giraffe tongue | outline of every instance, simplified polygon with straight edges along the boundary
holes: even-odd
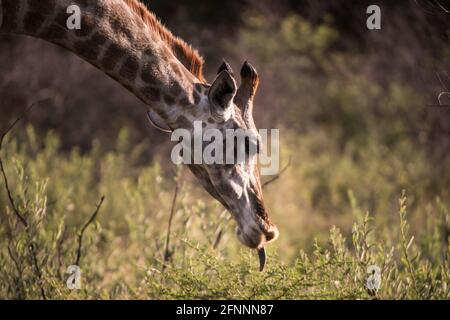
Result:
[[[266,254],[265,249],[264,247],[260,247],[262,248],[257,249],[259,259],[260,267],[259,269],[261,273],[263,271],[266,261]]]

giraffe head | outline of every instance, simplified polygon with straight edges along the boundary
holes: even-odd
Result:
[[[236,161],[232,164],[190,164],[189,167],[207,191],[225,207],[233,216],[237,223],[236,233],[238,238],[245,246],[259,250],[260,256],[264,253],[264,245],[278,238],[278,229],[270,220],[264,205],[259,169],[256,160],[260,147],[260,139],[254,123],[252,114],[254,97],[259,83],[259,78],[255,69],[247,61],[243,64],[240,74],[240,86],[238,87],[231,68],[225,61],[219,68],[217,78],[205,89],[203,101],[205,109],[209,111],[208,120],[203,123],[204,129],[216,129],[223,132],[228,129],[243,130],[249,134],[240,142],[245,145],[237,145],[245,154],[244,161]]]
[[[253,101],[258,85],[259,79],[255,69],[249,63],[244,63],[241,72],[240,86],[238,87],[231,68],[225,62],[220,68],[217,76],[211,85],[206,85],[202,73],[203,60],[194,49],[180,39],[171,34],[146,7],[143,3],[137,0],[94,1],[78,0],[69,1],[81,9],[82,29],[69,29],[67,23],[67,1],[49,1],[11,0],[0,0],[0,10],[4,11],[1,27],[3,31],[32,35],[65,47],[97,67],[127,88],[160,116],[171,130],[181,128],[192,130],[192,123],[201,119],[204,129],[215,129],[224,133],[227,129],[248,130],[253,133],[252,137],[242,142],[247,153],[244,161],[236,161],[232,164],[188,164],[191,170],[206,190],[229,210],[237,222],[237,237],[245,245],[259,250],[261,262],[265,260],[263,246],[276,239],[279,233],[274,224],[270,221],[263,202],[262,189],[256,159],[260,140],[252,117]]]

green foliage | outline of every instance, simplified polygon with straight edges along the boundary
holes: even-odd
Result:
[[[256,254],[240,246],[233,235],[233,224],[228,213],[196,187],[183,171],[174,180],[164,178],[157,161],[150,167],[127,166],[132,151],[121,142],[113,153],[99,155],[94,147],[90,154],[81,155],[75,150],[66,155],[58,151],[58,139],[50,132],[41,147],[29,126],[27,142],[7,141],[2,154],[15,204],[29,224],[26,228],[19,222],[6,198],[5,185],[1,184],[0,267],[0,296],[4,298],[39,299],[115,299],[119,298],[154,299],[228,299],[299,299],[383,299],[402,298],[449,299],[449,236],[448,207],[440,199],[416,209],[425,216],[425,229],[413,238],[408,221],[406,192],[401,193],[397,217],[392,217],[392,223],[376,225],[373,216],[363,211],[354,192],[347,192],[348,206],[337,203],[335,210],[348,210],[355,223],[347,237],[334,225],[326,237],[319,229],[309,235],[314,239],[312,249],[301,250],[303,244],[281,226],[282,238],[291,239],[269,247],[269,259],[266,271],[258,272]],[[67,289],[67,267],[75,262],[79,231],[92,214],[101,194],[107,196],[94,224],[88,226],[84,235],[80,264],[82,274],[80,291]],[[182,183],[176,202],[169,245],[170,257],[164,255],[168,221],[175,183]],[[367,290],[368,267],[373,265],[381,268],[381,287],[377,290]],[[281,257],[293,250],[292,258]],[[118,136],[127,137],[125,131]]]

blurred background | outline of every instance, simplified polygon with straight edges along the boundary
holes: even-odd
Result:
[[[352,206],[356,200],[363,212],[368,211],[381,225],[388,225],[397,218],[397,200],[403,189],[408,192],[412,227],[420,231],[426,214],[433,214],[430,206],[437,200],[449,204],[450,180],[450,108],[436,107],[438,95],[450,89],[450,15],[439,4],[447,5],[446,1],[342,1],[286,0],[180,1],[154,0],[145,2],[169,29],[199,50],[205,59],[205,76],[210,82],[224,57],[238,71],[245,59],[253,64],[262,78],[253,115],[259,128],[280,128],[282,166],[292,159],[287,171],[264,190],[269,213],[282,232],[277,245],[287,260],[294,257],[299,249],[311,250],[314,239],[326,234],[332,225],[338,225],[348,236],[354,217]],[[174,167],[169,160],[171,144],[168,135],[155,130],[144,118],[145,107],[138,99],[92,66],[59,47],[32,38],[0,35],[0,128],[3,129],[32,103],[45,98],[25,118],[25,123],[14,130],[18,150],[33,161],[48,148],[52,150],[45,163],[36,164],[35,177],[49,178],[49,185],[61,184],[67,192],[62,212],[76,212],[79,206],[89,213],[99,194],[96,190],[107,190],[107,208],[100,220],[106,225],[123,210],[127,210],[127,205],[117,203],[120,197],[110,196],[127,185],[111,183],[116,176],[137,181],[136,188],[150,188],[156,183],[167,183],[167,197],[155,197],[156,202],[166,200],[170,204]],[[371,3],[381,7],[381,30],[368,30],[366,8]],[[183,179],[190,182],[193,202],[201,199],[210,204],[210,197],[198,187],[189,173],[185,171]],[[139,184],[143,168],[158,168],[145,187]],[[62,167],[62,159],[81,162],[75,166],[88,170],[84,174]],[[146,212],[160,205],[147,202]],[[450,99],[445,94],[440,101],[450,106]],[[76,187],[80,178],[85,179],[82,190]],[[114,156],[121,158],[120,165],[112,165]],[[115,221],[122,235],[128,232]],[[226,238],[234,239],[231,226]],[[91,163],[83,168],[82,158]],[[168,205],[162,211],[167,218]]]

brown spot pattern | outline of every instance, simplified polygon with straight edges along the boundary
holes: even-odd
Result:
[[[120,69],[119,74],[126,79],[130,81],[132,81],[136,78],[139,66],[139,64],[137,60],[134,56],[128,56],[127,58]]]
[[[158,88],[157,88],[149,86],[142,88],[142,91],[145,97],[146,97],[153,102],[156,102],[160,100],[160,92]]]
[[[156,85],[160,84],[160,80],[156,78],[156,76],[153,71],[152,64],[148,62],[145,62],[142,68],[141,75],[141,79],[145,82],[151,84]]]
[[[81,19],[81,28],[79,29],[74,30],[76,35],[80,37],[83,37],[88,35],[92,33],[94,29],[95,25],[95,20],[93,16],[89,14],[85,13],[83,13]]]
[[[171,96],[167,94],[165,94],[164,97],[164,102],[169,105],[171,105],[175,104],[175,99]]]
[[[89,5],[89,0],[79,0],[79,5],[84,8],[87,8]]]
[[[176,120],[177,126],[180,128],[191,130],[193,127],[191,121],[188,120],[185,116],[181,115]]]
[[[34,11],[30,11],[25,15],[24,24],[24,29],[31,34],[36,34],[36,33],[41,26],[42,26],[46,19],[45,16],[39,13]]]
[[[66,12],[65,10],[61,10],[57,15],[55,19],[55,23],[59,25],[67,30],[67,19],[69,16]]]
[[[47,39],[51,41],[55,41],[60,40],[65,38],[66,34],[66,29],[65,29],[58,25],[53,23],[48,27],[46,31],[44,31],[43,36]]]
[[[183,98],[179,100],[179,104],[184,107],[187,107],[191,105],[191,104],[188,98],[187,97],[183,97]]]
[[[177,96],[181,93],[182,89],[179,83],[177,82],[173,82],[170,88],[170,93],[174,96],[176,97]]]
[[[203,89],[203,88],[202,84],[198,83],[196,83],[195,82],[194,87],[197,93],[201,94]]]
[[[201,99],[200,95],[195,91],[193,92],[194,102],[195,104],[199,104]]]
[[[28,7],[30,11],[34,11],[49,12],[53,9],[55,5],[54,0],[38,0],[40,1],[32,0],[28,0]],[[14,0],[16,1],[18,0]]]
[[[10,0],[6,1],[2,1],[3,8],[3,12],[7,12],[9,14],[3,14],[3,23],[1,27],[2,29],[7,30],[13,30],[17,29],[17,19],[20,8],[20,5],[18,1],[14,0]]]
[[[123,48],[114,43],[112,43],[107,49],[101,62],[101,64],[105,69],[109,70],[113,70],[117,63],[125,56],[126,52],[127,51]]]
[[[114,16],[112,17],[111,17],[109,22],[112,28],[116,34],[120,33],[124,34],[126,38],[131,39],[133,39],[133,34],[130,29],[128,23],[121,18],[123,17]],[[120,11],[120,8],[116,10]]]
[[[95,60],[99,54],[101,48],[99,44],[94,43],[91,41],[78,41],[74,43],[74,48],[77,53],[78,54],[83,57],[89,60]]]
[[[91,41],[95,43],[100,45],[104,44],[107,40],[106,36],[98,32],[92,36]]]

